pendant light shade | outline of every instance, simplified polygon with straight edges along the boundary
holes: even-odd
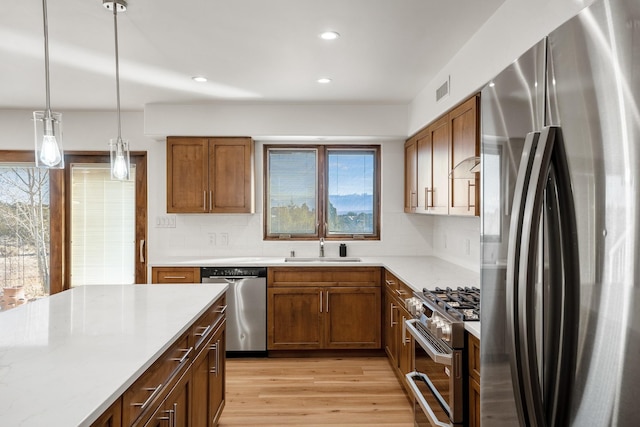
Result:
[[[110,139],[110,160],[111,178],[114,180],[129,180],[130,162],[130,156],[128,142],[120,138]]]
[[[127,4],[125,0],[103,0],[103,6],[108,10],[113,12],[115,41],[115,59],[116,81],[117,117],[117,121],[118,133],[117,138],[110,140],[110,160],[111,178],[114,180],[129,180],[130,176],[130,157],[128,141],[124,140],[121,135],[120,89],[119,80],[119,66],[118,43],[117,16],[118,12],[126,12]]]
[[[62,146],[62,115],[51,111],[50,105],[49,64],[48,37],[48,30],[47,7],[46,0],[42,0],[43,7],[45,71],[46,105],[44,111],[36,111],[33,113],[35,142],[35,162],[37,167],[50,168],[64,168],[64,158]]]

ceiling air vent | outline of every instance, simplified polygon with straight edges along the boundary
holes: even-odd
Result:
[[[450,77],[447,77],[447,79],[436,91],[436,101],[439,101],[445,97],[449,94],[449,85]]]

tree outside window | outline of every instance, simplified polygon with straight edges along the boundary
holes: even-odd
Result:
[[[265,239],[313,239],[321,237],[339,239],[379,239],[379,185],[380,181],[379,146],[265,146]]]
[[[49,199],[49,171],[36,168],[30,165],[0,164],[0,280],[2,291],[0,298],[0,309],[7,309],[37,297],[48,295],[50,291],[49,245],[50,240]]]

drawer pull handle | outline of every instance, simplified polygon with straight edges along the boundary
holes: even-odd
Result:
[[[398,295],[403,296],[401,295],[406,295],[406,292],[404,290],[396,289],[395,291]]]
[[[228,305],[224,305],[224,306],[217,308],[216,307],[215,313],[220,314],[224,314],[226,312],[227,306]]]
[[[152,392],[148,398],[142,403],[132,403],[132,406],[141,407],[139,408],[143,409],[148,406],[148,405],[156,396],[160,391],[162,388],[162,383],[157,386],[158,387],[152,388],[145,388],[142,390],[148,391],[152,391]]]
[[[390,326],[392,327],[398,323],[394,321],[394,317],[393,315],[396,308],[396,306],[392,303],[390,303]]]
[[[186,279],[186,276],[164,276],[164,279]]]
[[[212,325],[208,325],[205,327],[199,327],[205,329],[200,333],[195,333],[195,336],[199,337],[203,337],[207,335],[212,327]]]
[[[188,357],[193,349],[193,347],[191,347],[187,349],[181,349],[178,351],[185,352],[183,356],[180,358],[172,358],[169,360],[174,361],[178,361],[180,365],[185,362]]]
[[[215,343],[210,346],[210,350],[215,350],[215,362],[214,367],[209,370],[210,375],[211,374],[215,374],[216,378],[217,377],[220,371],[219,367],[220,359],[220,340],[217,340],[216,343]]]
[[[385,280],[386,284],[389,285],[395,285],[395,281],[391,280]]]

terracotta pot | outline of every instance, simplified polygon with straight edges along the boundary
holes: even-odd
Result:
[[[2,295],[0,295],[0,310],[7,310],[9,309],[25,303],[26,301],[24,289],[23,287],[6,287],[2,289]]]

